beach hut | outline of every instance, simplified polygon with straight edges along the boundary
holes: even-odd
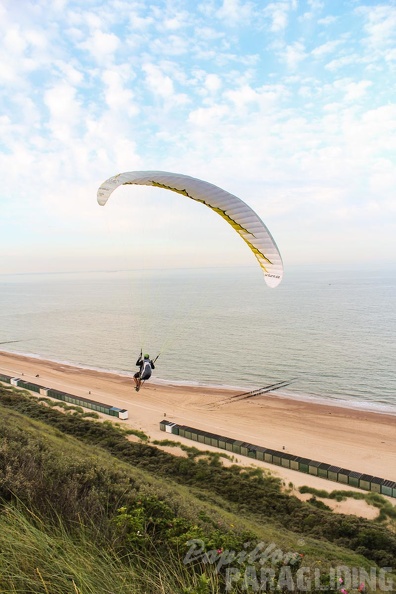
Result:
[[[40,391],[41,386],[37,384],[30,382],[25,381],[23,380],[19,380],[18,385],[18,387],[31,391],[39,393]]]
[[[255,459],[256,459],[256,451],[258,446],[245,442],[244,441],[241,445],[241,454],[248,457]]]
[[[241,447],[244,443],[244,442],[238,440],[234,440],[233,444],[232,445],[232,451],[237,454],[242,454]],[[245,455],[247,455],[247,450],[246,453]]]
[[[195,430],[197,437],[196,441],[200,443],[205,444],[205,438],[206,432],[201,430]]]
[[[328,471],[330,467],[330,464],[325,463],[321,463],[318,467],[318,469],[317,473],[319,477],[328,479]]]
[[[227,438],[226,441],[226,450],[232,452],[233,452],[233,445],[235,440],[230,438]]]
[[[342,468],[341,467],[338,473],[338,482],[345,484],[348,484],[348,481],[350,470]]]
[[[4,375],[5,374],[0,374],[0,382],[7,383],[11,383],[12,376]]]
[[[359,485],[358,483],[359,488],[370,491],[371,489],[371,482],[374,477],[372,475],[362,474],[359,479]]]
[[[385,480],[384,481],[381,485],[381,494],[393,497],[396,497],[396,481]]]
[[[274,450],[270,449],[266,449],[264,456],[265,461],[272,464],[273,462],[273,455],[277,453]]]
[[[258,446],[255,446],[247,442],[242,442],[240,446],[242,456],[252,457],[256,458],[255,449]],[[254,456],[253,454],[254,451]]]
[[[226,448],[226,444],[227,438],[223,437],[224,436],[219,436],[218,441],[218,447],[225,450]]]
[[[249,454],[249,448],[254,446],[246,442],[237,442],[240,443],[240,451],[241,455],[246,456],[250,455]]]
[[[278,451],[274,450],[273,453],[272,459],[272,463],[277,465],[280,466],[281,466],[282,453]]]
[[[176,424],[169,421],[165,427],[165,432],[169,433],[173,433],[173,428],[174,428]]]
[[[173,429],[176,427],[176,423],[172,423],[169,421],[165,421],[166,424],[163,425],[164,428],[161,430],[164,431],[167,433],[173,433]],[[160,427],[161,429],[161,425],[160,423]]]
[[[219,444],[220,436],[219,436],[215,434],[211,434],[211,445],[214,447],[219,447]]]
[[[53,398],[57,399],[64,400],[64,392],[62,392],[58,390],[50,388],[51,389],[48,389],[47,395]]]
[[[299,465],[298,458],[300,457],[296,456],[291,456],[290,461],[290,468],[297,471],[299,470]]]
[[[308,472],[309,474],[317,476],[318,474],[318,467],[319,467],[321,463],[317,461],[313,460],[310,460],[308,466]]]
[[[267,450],[267,449],[261,446],[255,446],[256,455],[256,459],[259,460],[264,461],[265,459],[265,453]]]
[[[285,452],[281,452],[281,465],[286,468],[291,468],[291,460],[295,457]]]
[[[166,430],[166,426],[169,425],[170,422],[168,420],[164,419],[165,420],[160,421],[159,427],[160,425],[160,430],[165,432]]]
[[[381,492],[381,488],[385,480],[379,477],[377,477],[373,476],[371,482],[371,488],[370,490],[374,492],[379,493]]]
[[[118,409],[118,418],[121,420],[127,420],[129,416],[129,414],[127,410],[125,409]]]
[[[300,472],[307,473],[309,472],[309,464],[310,460],[306,458],[298,456],[295,461],[298,463],[298,469]]]
[[[10,381],[11,385],[14,385],[12,386],[17,387],[19,383],[22,380],[19,378],[11,378]]]
[[[359,480],[362,476],[362,473],[361,473],[354,471],[350,471],[349,473],[348,480],[348,484],[354,487],[359,487]]]
[[[338,481],[338,473],[341,471],[341,467],[333,465],[330,465],[327,472],[328,478],[330,480],[339,482]]]
[[[212,434],[210,433],[205,432],[204,437],[204,442],[205,444],[210,446],[211,444]]]
[[[185,427],[185,432],[184,437],[188,439],[191,439],[191,431],[192,431],[190,427]]]
[[[200,430],[197,434],[197,441],[200,443],[204,444],[205,442],[205,437],[203,432],[201,431]]]
[[[194,429],[193,427],[189,427],[190,433],[190,439],[192,439],[194,441],[200,441],[202,444],[203,442],[203,441],[200,437],[201,431],[200,433],[199,429]]]

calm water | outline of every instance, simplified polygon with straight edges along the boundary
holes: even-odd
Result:
[[[267,289],[258,267],[241,269],[223,269],[45,275],[0,275],[0,342],[18,340],[22,342],[0,345],[0,349],[96,368],[132,373],[141,346],[153,357],[161,351],[154,380],[233,386],[248,390],[295,377],[295,382],[279,394],[347,401],[359,407],[380,408],[396,411],[396,269],[379,271],[304,267],[289,268],[281,285],[275,290]]]

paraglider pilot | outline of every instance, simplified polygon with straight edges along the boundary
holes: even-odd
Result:
[[[150,359],[149,354],[144,354],[144,358],[141,350],[140,356],[136,362],[136,365],[140,367],[140,370],[134,374],[135,390],[139,392],[142,382],[147,380],[151,377],[152,371],[155,367],[154,362]]]

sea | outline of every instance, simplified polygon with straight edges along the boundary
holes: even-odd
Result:
[[[141,349],[154,359],[159,354],[152,382],[200,386],[230,387],[242,392],[282,383],[284,387],[275,392],[281,397],[310,400],[396,414],[396,268],[384,266],[380,269],[365,267],[297,265],[286,268],[283,282],[275,289],[267,288],[260,267],[110,271],[77,273],[0,275],[0,350],[130,376],[136,371],[136,361]]]

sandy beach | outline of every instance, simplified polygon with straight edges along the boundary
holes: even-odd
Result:
[[[237,402],[225,402],[236,391],[204,387],[164,385],[147,382],[139,393],[134,391],[132,378],[112,373],[97,371],[9,353],[0,352],[0,372],[30,381],[126,409],[129,413],[129,419],[122,422],[143,431],[153,439],[164,439],[164,433],[159,430],[159,423],[165,416],[168,420],[248,442],[335,465],[392,480],[396,480],[396,415],[378,413],[277,397],[276,392]],[[330,490],[343,486],[312,476],[258,462],[297,486],[308,484],[315,487]],[[253,462],[248,458],[236,457],[242,464],[249,465]],[[191,445],[191,441],[176,438]]]

